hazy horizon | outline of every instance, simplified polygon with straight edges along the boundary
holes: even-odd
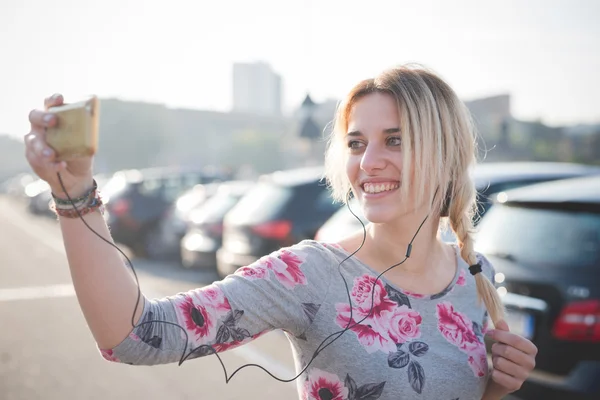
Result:
[[[27,132],[27,112],[50,94],[61,91],[70,102],[94,93],[102,98],[161,103],[169,107],[227,111],[231,108],[233,62],[267,61],[283,78],[283,111],[288,112],[299,105],[308,90],[316,101],[341,98],[354,83],[395,64],[418,62],[434,70],[449,82],[464,101],[501,94],[511,94],[512,114],[521,120],[540,120],[549,125],[600,123],[600,110],[595,92],[600,91],[600,52],[592,49],[600,49],[600,3],[589,0],[567,1],[509,1],[485,4],[471,0],[410,2],[406,1],[337,1],[292,0],[282,3],[274,0],[234,1],[204,5],[190,1],[175,0],[165,3],[156,1],[114,0],[87,4],[74,0],[27,0],[19,3],[0,5],[0,43],[3,53],[0,69],[0,131],[17,137]]]

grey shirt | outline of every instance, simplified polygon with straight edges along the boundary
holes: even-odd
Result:
[[[101,353],[107,360],[138,365],[149,365],[179,362],[185,344],[187,353],[197,349],[189,358],[204,356],[242,345],[266,332],[279,329],[285,332],[292,345],[297,372],[304,368],[324,339],[350,325],[350,329],[318,354],[305,373],[296,380],[300,399],[364,400],[369,399],[407,399],[464,400],[481,398],[489,375],[487,357],[483,338],[487,316],[485,308],[477,302],[475,281],[455,245],[458,268],[450,285],[438,294],[425,296],[405,291],[386,280],[385,275],[376,282],[377,273],[353,256],[343,262],[340,269],[349,288],[351,304],[337,265],[350,255],[339,246],[307,240],[264,257],[223,280],[202,288],[160,299],[144,299],[144,310],[139,324],[125,340],[113,349],[100,349]],[[494,270],[486,258],[478,254],[484,273],[491,278]],[[185,331],[175,326],[158,322],[144,323],[153,320],[167,321],[181,325]]]

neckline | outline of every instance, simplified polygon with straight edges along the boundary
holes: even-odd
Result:
[[[454,243],[448,243],[454,249],[455,257],[455,272],[453,277],[449,284],[441,291],[435,294],[421,294],[407,291],[389,280],[384,274],[379,279],[380,281],[407,296],[414,299],[425,300],[437,300],[449,294],[457,282],[460,275],[462,260],[459,247]],[[345,255],[345,257],[349,257],[348,261],[352,260],[361,267],[376,277],[382,273],[375,270],[367,264],[354,256],[351,256],[349,252],[336,243],[327,243],[323,242],[320,244],[337,250]]]

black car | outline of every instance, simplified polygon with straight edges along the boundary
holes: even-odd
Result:
[[[478,164],[473,172],[473,179],[477,192],[478,214],[474,222],[477,224],[490,208],[492,204],[494,195],[512,189],[537,183],[582,176],[600,174],[600,167],[569,163],[547,162],[496,162]],[[360,222],[345,207],[319,230],[317,239],[329,242],[335,241],[346,236],[354,231],[362,229]],[[365,225],[369,223],[362,214],[359,204],[355,202],[351,206],[354,213],[359,216]],[[442,239],[448,242],[454,241],[455,237],[451,231],[441,232]]]
[[[131,248],[137,255],[146,256],[151,252],[150,248],[159,235],[159,223],[177,197],[187,190],[198,184],[213,182],[222,178],[219,174],[207,173],[202,169],[158,168],[121,171],[114,174],[106,184],[102,192],[106,205],[105,218],[109,226],[114,240]]]
[[[476,239],[476,249],[487,256],[496,268],[495,282],[508,310],[507,321],[512,331],[529,338],[535,343],[539,351],[536,360],[536,369],[515,396],[522,399],[600,399],[600,176],[538,184],[506,192],[480,222]]]
[[[217,272],[222,276],[235,272],[238,268],[252,263],[259,258],[283,247],[291,245],[305,239],[314,239],[317,229],[341,206],[334,203],[325,182],[322,178],[324,170],[320,167],[312,167],[277,172],[262,177],[256,184],[225,217],[222,247],[217,251]]]
[[[191,210],[183,220],[187,228],[185,234],[180,241],[180,258],[184,268],[201,268],[216,269],[216,252],[222,246],[223,223],[225,216],[254,185],[253,181],[230,181],[219,184],[215,194],[208,200]]]

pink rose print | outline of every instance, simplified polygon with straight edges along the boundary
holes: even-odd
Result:
[[[252,266],[245,266],[240,268],[236,270],[235,274],[239,275],[245,278],[250,280],[263,279],[270,277],[269,276],[268,270],[266,265],[257,264]]]
[[[420,337],[421,334],[419,325],[421,324],[422,318],[418,312],[411,309],[407,305],[403,305],[394,309],[393,313],[385,313],[385,322],[382,323],[388,328],[389,337],[396,343],[403,343]]]
[[[187,328],[188,333],[199,343],[205,343],[214,339],[217,333],[216,324],[216,318],[201,304],[195,304],[192,298],[186,294],[183,301],[175,307],[178,315],[178,319],[181,325]]]
[[[231,309],[229,302],[220,288],[213,284],[212,284],[197,291],[196,295],[200,303],[204,305],[207,309],[211,309],[215,311],[218,316],[226,315]]]
[[[469,352],[474,350],[480,346],[480,343],[473,330],[473,323],[463,314],[454,310],[452,304],[448,302],[437,304],[438,331],[440,331],[447,341],[456,346],[464,352]]]
[[[129,334],[129,338],[130,338],[135,341],[139,341],[141,340],[139,336],[136,334],[132,332]]]
[[[314,368],[312,369],[308,375],[308,379],[305,383],[303,398],[303,400],[321,400],[325,399],[334,400],[346,400],[348,397],[348,388],[346,388],[341,380],[334,374]]]
[[[465,270],[463,269],[461,269],[456,284],[460,286],[464,286],[466,285]]]
[[[482,343],[477,349],[473,351],[468,354],[468,362],[473,372],[476,377],[484,377],[487,373],[489,368],[488,363],[485,346]]]
[[[368,318],[360,324],[356,325],[357,320],[361,320],[365,317],[358,315],[355,309],[352,314],[352,321],[350,321],[350,306],[342,303],[335,306],[338,313],[336,319],[336,323],[342,328],[346,328],[350,322],[350,330],[356,334],[358,340],[368,353],[373,353],[379,350],[386,353],[396,351],[396,345],[390,338],[386,328],[384,328],[373,318]]]
[[[352,302],[355,307],[354,313],[358,312],[361,318],[368,315],[372,305],[373,305],[373,311],[370,317],[377,318],[385,311],[392,311],[397,305],[396,303],[388,298],[387,293],[384,286],[380,280],[376,282],[376,277],[365,274],[365,275],[355,278],[353,287],[351,293]],[[374,286],[374,296],[372,291]]]
[[[297,255],[287,250],[281,250],[276,257],[270,256],[267,262],[269,269],[273,271],[276,277],[283,286],[291,290],[298,284],[306,285],[307,281],[303,272],[301,271],[300,266],[304,261]]]
[[[112,349],[108,349],[104,350],[105,349],[100,349],[100,352],[103,358],[108,361],[115,362],[120,362],[120,361],[114,354]]]

